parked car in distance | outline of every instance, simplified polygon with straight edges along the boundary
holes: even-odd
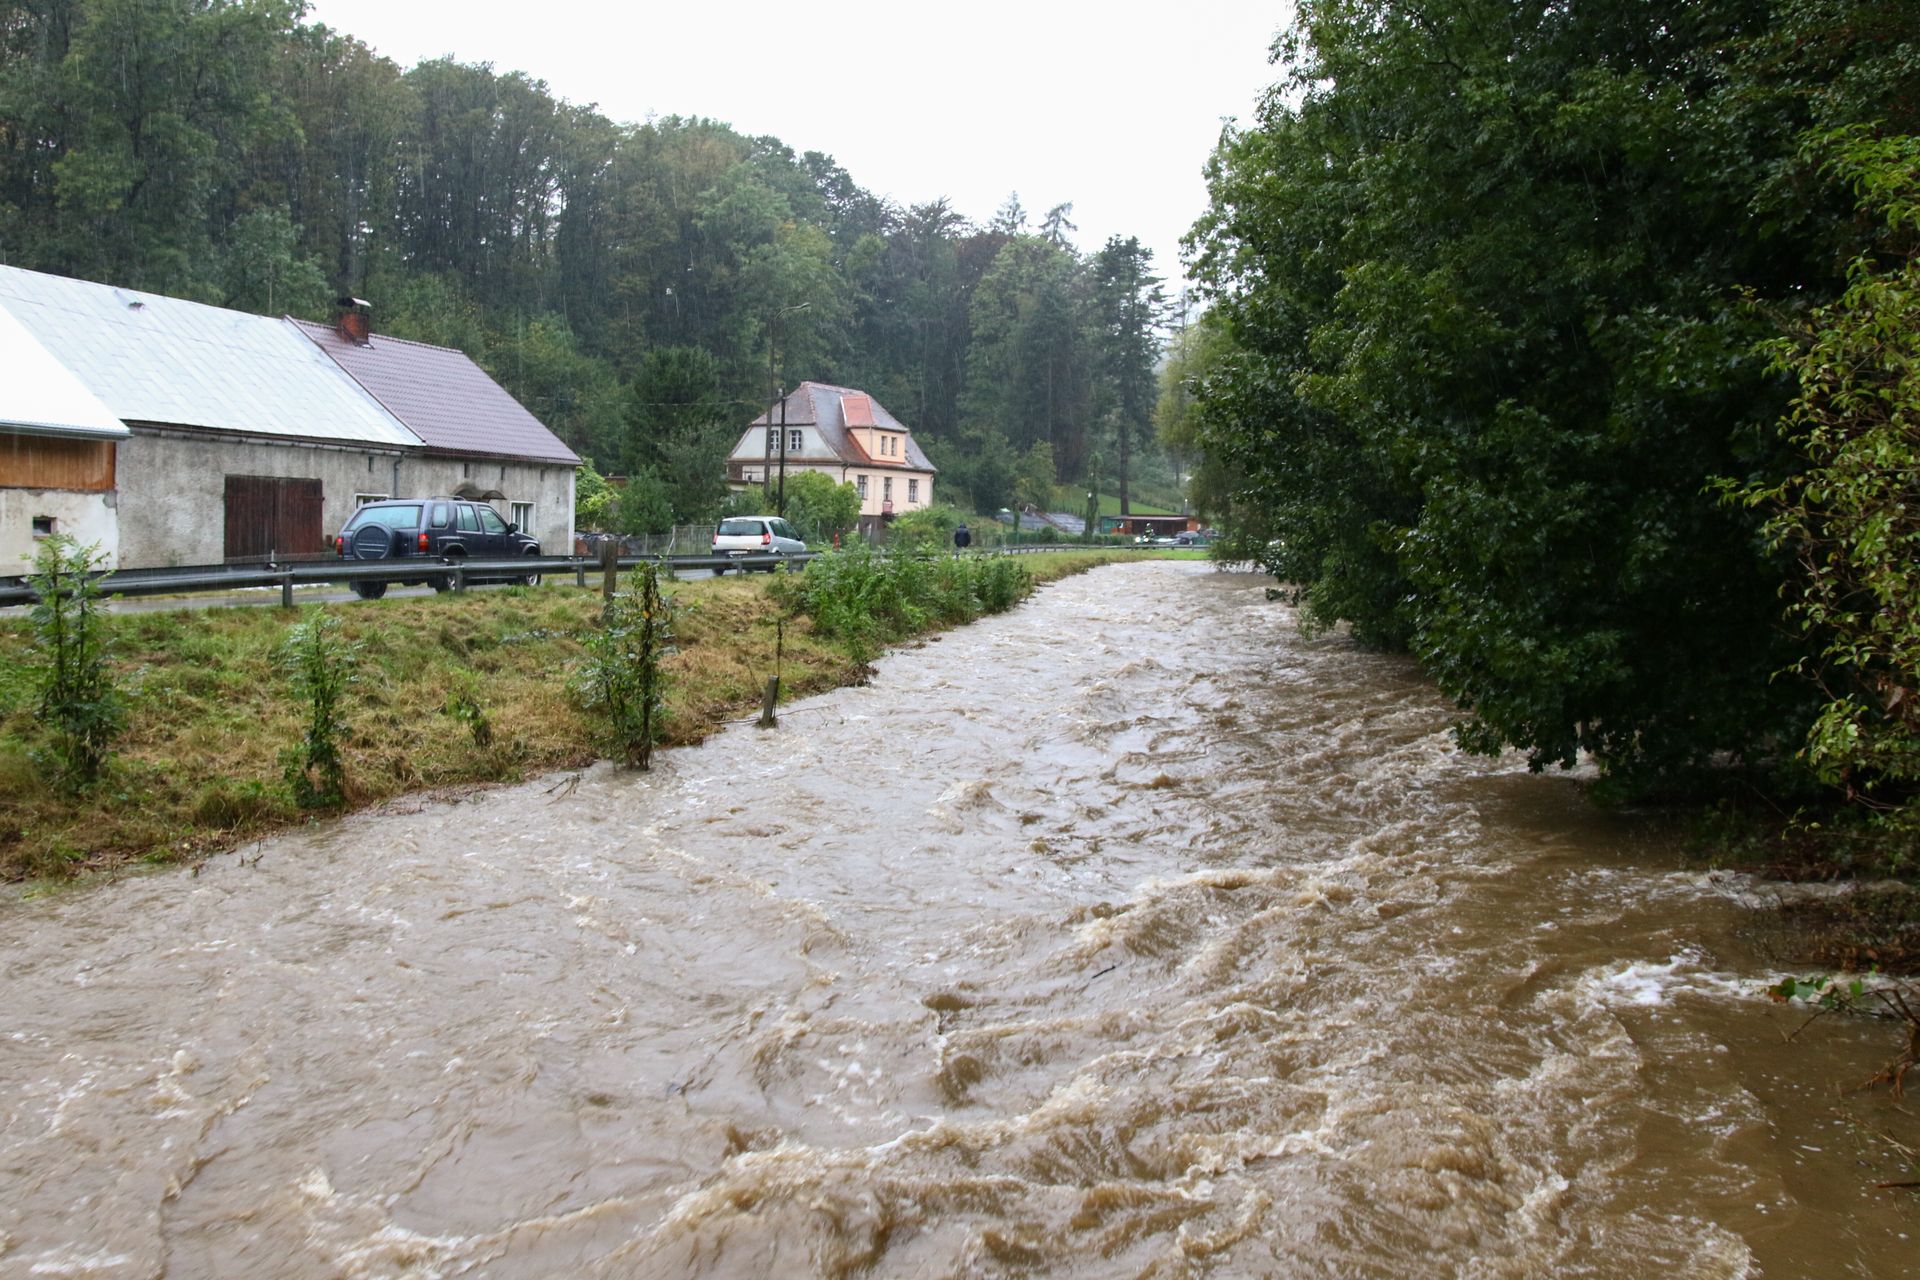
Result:
[[[358,508],[333,540],[339,558],[365,561],[393,559],[434,560],[442,564],[466,560],[493,560],[542,554],[538,541],[503,519],[485,502],[447,497],[413,499],[387,499],[365,504]],[[448,574],[421,572],[418,576],[395,580],[403,584],[427,583],[440,592],[452,585]],[[379,599],[391,583],[356,579],[350,585],[364,599]],[[534,585],[541,579],[537,572],[490,579]]]
[[[806,553],[806,545],[784,518],[776,516],[726,517],[717,525],[712,538],[712,553],[733,558],[740,558],[752,555],[785,555]],[[724,574],[728,566],[720,566],[713,569],[716,575]],[[768,564],[764,566],[770,573],[777,566]]]

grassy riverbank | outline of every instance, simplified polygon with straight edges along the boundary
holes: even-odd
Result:
[[[129,864],[189,858],[318,818],[297,808],[281,774],[280,754],[300,739],[304,722],[273,655],[298,613],[249,606],[105,615],[115,675],[130,696],[131,716],[103,780],[77,795],[54,786],[38,757],[44,745],[32,702],[30,633],[25,619],[0,619],[0,879],[64,878]],[[407,794],[515,781],[539,771],[583,765],[595,758],[596,727],[569,696],[566,682],[599,618],[600,592],[553,585],[317,607],[339,616],[341,638],[361,652],[346,708],[345,757],[348,809],[365,808]],[[699,742],[730,720],[755,714],[773,664],[779,609],[767,591],[771,578],[753,575],[668,585],[678,609],[663,741],[670,746]],[[860,652],[824,637],[802,616],[786,624],[782,666],[784,695],[792,698],[859,681],[867,671]],[[1131,556],[1092,552],[1021,556],[1020,564],[1040,583]]]

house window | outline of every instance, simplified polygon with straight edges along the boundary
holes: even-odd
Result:
[[[893,477],[889,476],[883,478],[883,492],[882,496],[884,501],[891,502],[893,495]]]
[[[767,431],[766,446],[766,453],[771,454],[777,452],[779,439],[778,428],[769,427]]]
[[[387,500],[390,495],[385,493],[355,493],[352,497],[356,508],[374,502]]]
[[[918,480],[910,478],[907,482],[907,499],[909,504],[917,503],[918,499]]]
[[[864,474],[856,475],[856,482],[858,494],[863,501],[867,498],[868,492],[868,477]]]
[[[788,435],[788,452],[800,452],[803,448],[803,431],[796,429],[790,429]]]
[[[527,531],[531,529],[534,519],[534,503],[516,501],[510,503],[510,520],[522,531]]]
[[[37,539],[52,537],[57,531],[55,518],[51,516],[33,516],[32,521],[32,536]]]

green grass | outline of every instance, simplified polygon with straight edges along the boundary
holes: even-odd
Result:
[[[299,740],[304,725],[273,654],[301,613],[248,606],[106,615],[114,672],[130,696],[131,718],[100,783],[76,795],[54,786],[39,759],[46,746],[33,704],[31,639],[24,619],[0,619],[0,879],[63,878],[128,864],[189,858],[312,819],[295,805],[279,764],[281,752]],[[348,809],[367,807],[406,793],[514,781],[534,772],[581,765],[594,759],[598,731],[567,695],[566,678],[583,654],[582,638],[599,622],[600,593],[553,585],[324,606],[340,618],[342,639],[361,648],[361,661],[346,701],[343,748]],[[666,746],[695,742],[756,708],[773,665],[776,624],[782,617],[766,576],[671,584],[678,651],[668,658]],[[801,617],[784,626],[783,693],[795,698],[865,678],[871,645],[848,643]],[[1072,552],[1018,557],[1019,570],[1043,582],[1125,556]],[[937,629],[965,619],[936,609],[913,629]],[[482,746],[462,694],[476,703],[491,736]]]

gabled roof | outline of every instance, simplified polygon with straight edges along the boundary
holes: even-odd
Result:
[[[97,439],[127,438],[131,433],[69,370],[58,361],[6,310],[0,307],[0,365],[7,373],[0,381],[0,431]]]
[[[0,266],[0,305],[120,421],[201,427],[260,435],[416,447],[419,440],[307,341],[281,321],[185,300]]]
[[[581,459],[468,357],[455,349],[374,334],[366,346],[347,340],[331,327],[295,319],[290,322],[431,449],[464,454],[484,454],[576,465]]]
[[[859,465],[894,466],[931,473],[936,470],[908,429],[869,395],[856,389],[805,381],[785,398],[785,426],[813,426],[827,447],[844,462]],[[905,455],[901,462],[872,459],[849,433],[849,427],[864,429],[871,427],[903,433],[906,443]],[[776,424],[781,420],[778,405],[751,422],[749,430]]]

